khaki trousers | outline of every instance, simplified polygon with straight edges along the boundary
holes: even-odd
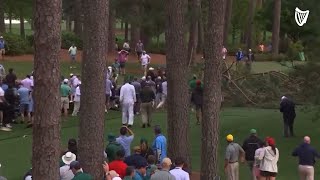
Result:
[[[80,102],[74,102],[74,107],[73,111],[72,116],[77,116],[78,113],[80,108]]]
[[[298,170],[299,170],[300,180],[314,180],[314,168],[313,166],[309,166],[299,165]]]
[[[229,163],[227,170],[227,180],[239,180],[239,163],[237,162],[235,163]]]
[[[148,124],[146,123],[150,124],[151,122],[151,117],[153,108],[152,107],[152,102],[147,102],[149,103],[141,103],[141,111],[142,123],[144,124]]]

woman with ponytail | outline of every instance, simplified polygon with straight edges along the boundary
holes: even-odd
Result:
[[[267,145],[264,149],[260,154],[258,159],[261,161],[260,168],[260,180],[275,180],[277,175],[278,171],[277,163],[279,159],[279,152],[277,148],[276,147],[274,138],[268,137],[266,139],[266,145]]]

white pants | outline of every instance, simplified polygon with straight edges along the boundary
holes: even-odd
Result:
[[[125,102],[123,103],[122,104],[122,124],[124,124],[133,125],[134,119],[134,110],[133,112],[134,107],[134,103],[132,102]]]
[[[73,111],[72,116],[77,116],[78,113],[80,108],[80,101],[78,102],[74,102],[74,107]]]

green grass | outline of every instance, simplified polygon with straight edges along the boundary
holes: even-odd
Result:
[[[248,134],[249,129],[256,128],[261,137],[271,136],[275,137],[280,153],[280,160],[278,164],[279,168],[279,175],[277,179],[284,180],[295,179],[297,175],[296,169],[297,165],[297,160],[290,155],[292,150],[301,142],[302,137],[307,133],[312,138],[316,138],[319,130],[320,122],[312,123],[310,119],[311,114],[304,114],[299,110],[295,125],[296,129],[297,138],[284,139],[281,134],[282,130],[282,125],[281,116],[278,110],[252,109],[246,108],[226,108],[221,112],[219,156],[219,161],[220,175],[223,175],[223,160],[226,143],[224,140],[225,135],[230,133],[234,135],[235,141],[241,144]],[[0,152],[3,156],[0,156],[0,161],[2,165],[1,173],[11,180],[20,180],[24,173],[30,166],[32,143],[31,129],[26,129],[21,125],[16,125],[13,132],[0,132]],[[195,126],[195,119],[193,113],[190,120],[190,135],[192,155],[192,165],[195,171],[200,170],[201,133],[200,126]],[[63,124],[61,134],[62,145],[66,145],[67,139],[78,136],[78,119],[69,117],[67,122]],[[111,133],[118,134],[118,130],[121,125],[120,112],[110,112],[106,117],[105,124],[106,122],[105,134]],[[135,133],[135,139],[132,146],[137,145],[141,137],[146,137],[151,143],[153,139],[152,129],[143,129],[139,127],[141,121],[140,116],[135,118],[135,125],[133,129]],[[156,112],[154,116],[153,124],[160,124],[166,135],[166,114],[163,112]],[[240,172],[240,179],[249,179],[248,173],[248,169],[245,165],[241,165]],[[313,141],[313,146],[319,149],[320,141]],[[320,172],[316,170],[316,176],[320,176]],[[27,137],[22,137],[27,134]]]

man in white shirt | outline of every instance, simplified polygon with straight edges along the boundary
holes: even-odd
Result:
[[[142,67],[142,69],[144,72],[144,76],[146,76],[146,73],[148,65],[150,62],[151,58],[147,53],[146,55],[146,51],[143,51],[141,56],[140,59]]]
[[[132,85],[127,81],[121,88],[120,91],[120,102],[122,105],[122,124],[124,125],[128,124],[128,127],[131,127],[133,124],[134,118],[134,114],[133,107],[134,109],[134,104],[136,101],[136,94],[134,86]]]
[[[73,102],[75,97],[76,89],[78,86],[80,82],[79,78],[75,75],[72,77],[72,81],[70,81],[71,85],[70,83],[71,89],[71,102]]]
[[[166,102],[167,94],[167,81],[165,76],[164,78],[164,82],[162,82],[162,94],[161,101],[156,108],[157,109],[161,108],[165,103]]]
[[[75,90],[74,103],[74,109],[72,115],[73,116],[77,116],[78,113],[80,108],[80,98],[81,94],[80,90],[81,82],[79,81],[78,85]]]
[[[227,55],[227,49],[223,46],[222,50],[222,54],[223,60],[225,60]]]
[[[28,76],[27,74],[26,78],[21,81],[21,83],[23,86],[24,87],[30,90],[31,92],[34,83],[29,74]]]
[[[175,164],[176,167],[174,169],[170,170],[170,173],[174,176],[176,180],[190,180],[189,174],[185,171],[182,169],[184,165],[185,162],[184,162],[183,158],[179,157],[177,159],[176,157]]]
[[[73,44],[69,49],[68,51],[70,55],[71,61],[73,63],[76,61],[77,47]],[[70,66],[70,69],[75,67]]]

